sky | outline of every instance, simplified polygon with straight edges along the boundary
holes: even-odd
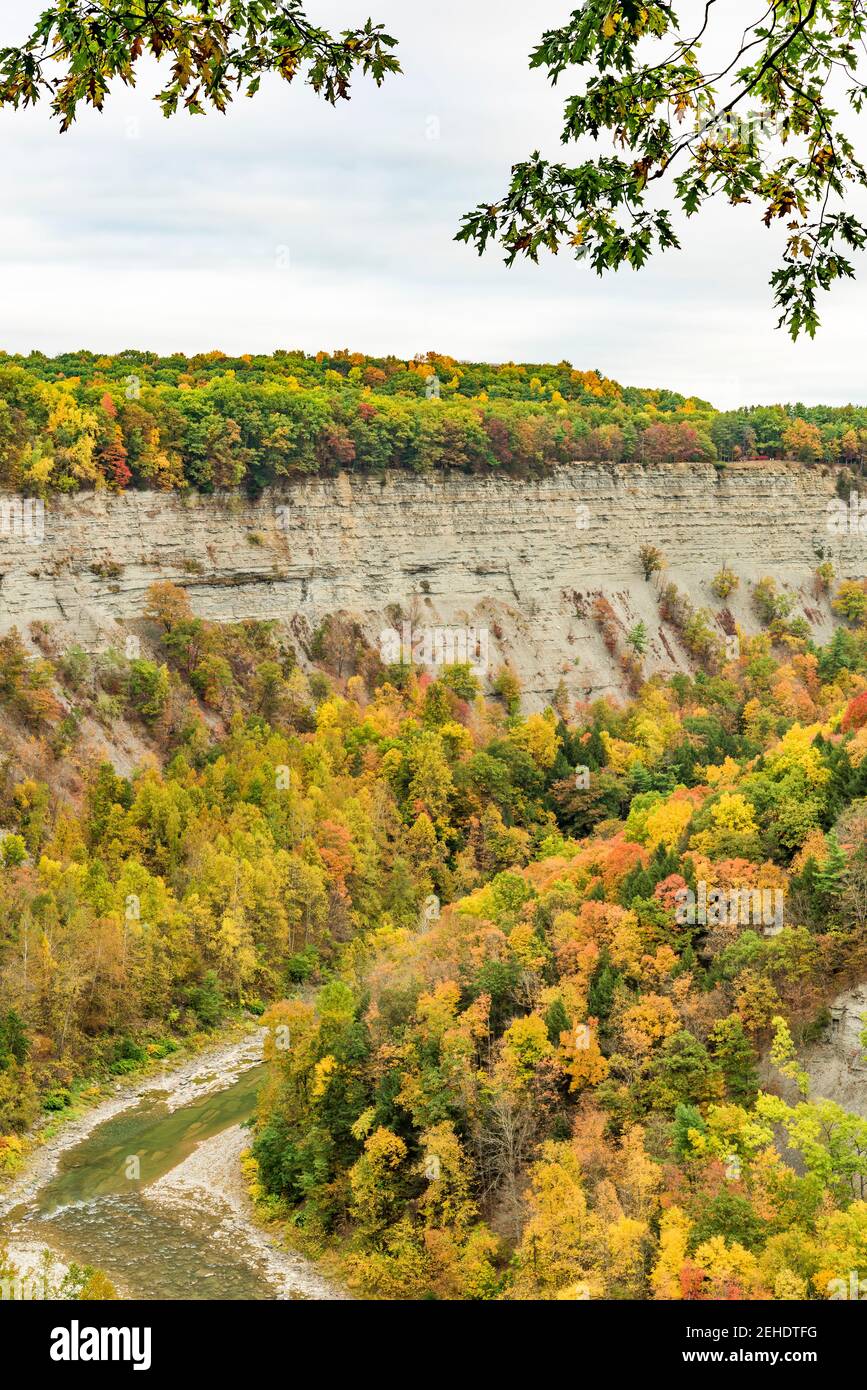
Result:
[[[765,230],[757,210],[719,207],[681,227],[684,249],[602,279],[566,255],[508,269],[495,248],[482,257],[453,239],[462,213],[504,191],[511,164],[538,149],[562,158],[559,133],[568,83],[552,90],[543,72],[529,70],[528,56],[544,29],[564,22],[569,0],[438,0],[436,5],[395,0],[310,0],[308,12],[318,23],[341,26],[374,17],[399,39],[404,74],[381,87],[359,78],[351,101],[334,110],[304,87],[267,79],[255,101],[238,100],[225,116],[163,118],[151,95],[159,86],[157,65],[144,72],[136,90],[116,89],[101,115],[84,110],[70,133],[61,136],[46,103],[28,112],[0,111],[4,191],[0,209],[0,348],[15,352],[144,348],[164,353],[220,350],[231,353],[341,348],[407,357],[431,350],[474,361],[568,361],[633,386],[670,388],[726,406],[780,401],[867,403],[864,343],[867,271],[824,298],[818,338],[793,344],[776,326],[768,279],[777,262],[781,233]],[[21,41],[46,0],[18,0],[0,13],[0,45]],[[755,0],[726,0],[732,41],[756,12]]]

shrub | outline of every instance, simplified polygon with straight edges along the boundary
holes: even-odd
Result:
[[[36,729],[59,719],[63,710],[49,688],[54,676],[53,667],[46,660],[33,660],[28,656],[18,631],[14,627],[0,641],[0,706],[6,705],[30,727]]]
[[[81,720],[78,711],[73,709],[65,715],[57,726],[50,741],[52,750],[55,756],[59,758],[70,749],[79,737]]]
[[[128,1075],[137,1071],[140,1067],[141,1063],[132,1058],[120,1058],[111,1064],[109,1069],[113,1075]]]
[[[123,697],[125,693],[129,676],[129,663],[127,657],[120,652],[115,647],[111,647],[95,658],[95,672],[100,689],[110,695],[114,696]]]
[[[715,596],[722,601],[728,598],[739,586],[739,577],[725,564],[717,573],[711,585],[711,589]]]
[[[769,625],[776,620],[788,618],[794,602],[789,595],[779,593],[774,579],[770,577],[764,577],[755,584],[752,596],[752,603],[754,610],[759,618],[765,625]]]
[[[189,992],[189,1003],[199,1022],[207,1030],[217,1029],[225,1016],[227,1003],[215,971],[208,971],[204,977],[201,984]]]
[[[832,608],[852,624],[860,624],[867,619],[867,587],[865,583],[852,580],[842,581],[833,602]]]
[[[713,665],[720,655],[720,643],[711,626],[711,616],[706,609],[700,609],[693,612],[684,627],[682,635],[684,643],[690,655],[696,660]]]
[[[66,652],[59,663],[61,674],[66,684],[72,689],[78,691],[83,687],[91,675],[92,667],[91,659],[81,646],[73,646]]]
[[[659,597],[659,605],[662,618],[679,631],[683,630],[691,617],[693,612],[692,605],[688,597],[680,592],[675,583],[671,582],[663,587]]]
[[[24,1133],[33,1123],[39,1114],[39,1103],[35,1086],[28,1068],[11,1065],[4,1070],[0,1068],[0,1132]],[[12,1171],[20,1165],[22,1155],[20,1145],[8,1138],[0,1138],[0,1171]]]
[[[98,721],[109,728],[121,717],[123,709],[123,702],[121,697],[100,692],[97,698],[95,706],[95,714]]]
[[[825,561],[819,564],[815,572],[815,590],[818,596],[829,592],[834,581],[835,573],[833,564],[829,561]]]
[[[493,685],[494,693],[503,700],[508,715],[516,715],[520,712],[521,688],[517,675],[510,667],[504,666],[496,675]]]
[[[613,656],[617,649],[618,627],[613,608],[608,599],[600,595],[595,598],[593,604],[593,618],[602,636],[604,644],[609,654]]]
[[[19,867],[27,858],[26,842],[19,834],[7,834],[0,843],[0,858],[5,869]]]
[[[43,1109],[50,1112],[57,1112],[68,1108],[72,1103],[72,1099],[71,1092],[66,1088],[61,1087],[47,1093],[43,1099]]]

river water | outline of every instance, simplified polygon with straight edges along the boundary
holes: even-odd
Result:
[[[147,1299],[239,1300],[329,1296],[316,1287],[316,1275],[296,1257],[278,1257],[300,1275],[298,1280],[274,1278],[274,1257],[219,1190],[218,1171],[226,1146],[230,1157],[223,1164],[237,1187],[237,1156],[246,1139],[237,1128],[252,1116],[264,1066],[252,1066],[224,1087],[177,1106],[166,1092],[153,1092],[101,1124],[59,1156],[55,1173],[23,1204],[10,1212],[4,1226],[10,1245],[48,1246],[63,1262],[96,1265],[127,1297]],[[194,1186],[171,1193],[174,1176],[193,1170]],[[225,1146],[223,1139],[234,1136],[234,1144]]]

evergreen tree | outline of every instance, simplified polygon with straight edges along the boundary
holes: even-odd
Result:
[[[558,996],[549,1007],[545,1015],[545,1022],[549,1041],[556,1046],[559,1042],[561,1034],[569,1030],[570,1026],[570,1020],[562,1000]]]
[[[597,967],[590,984],[588,995],[588,1014],[598,1020],[600,1029],[604,1030],[610,1015],[617,987],[622,978],[618,970],[612,965],[607,948],[602,949]]]
[[[833,899],[839,898],[844,891],[847,868],[847,861],[835,831],[831,831],[826,839],[828,857],[822,866],[818,868],[816,875],[816,887],[826,898]]]
[[[710,1050],[712,1058],[723,1071],[729,1096],[738,1104],[753,1105],[758,1093],[757,1054],[749,1041],[740,1018],[734,1014],[719,1021],[710,1034]]]

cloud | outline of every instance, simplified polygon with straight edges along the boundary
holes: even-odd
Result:
[[[62,137],[44,105],[32,112],[0,112],[6,196],[0,214],[0,295],[4,304],[2,346],[8,350],[145,347],[162,351],[221,349],[231,352],[342,346],[407,356],[431,348],[476,360],[570,360],[630,384],[667,386],[720,404],[791,399],[837,403],[865,399],[860,366],[866,281],[840,287],[822,306],[825,325],[815,343],[792,344],[776,330],[767,282],[780,242],[749,209],[717,208],[683,228],[684,251],[661,257],[638,275],[627,270],[601,280],[565,255],[539,266],[504,267],[495,250],[483,259],[453,239],[462,211],[502,191],[511,163],[537,147],[556,157],[561,109],[569,84],[552,91],[543,74],[529,71],[526,57],[545,27],[563,21],[564,3],[480,0],[408,6],[393,0],[310,0],[310,10],[323,24],[350,24],[371,13],[400,38],[405,75],[376,88],[359,80],[352,101],[333,111],[308,91],[270,80],[255,101],[238,100],[226,116],[164,120],[149,98],[158,85],[156,71],[146,72],[136,91],[117,90],[101,115],[88,112]],[[14,21],[1,20],[0,43],[19,38],[44,0],[20,0]]]

